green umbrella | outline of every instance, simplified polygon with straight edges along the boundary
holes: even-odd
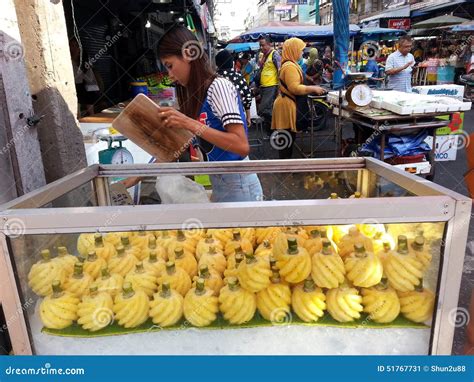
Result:
[[[441,27],[460,24],[470,20],[451,15],[443,15],[416,23],[412,25],[412,29],[432,28]]]

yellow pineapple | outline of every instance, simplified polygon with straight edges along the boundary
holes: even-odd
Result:
[[[163,247],[161,247],[157,246],[156,238],[154,236],[149,238],[148,243],[148,247],[140,252],[140,253],[137,258],[139,261],[143,261],[149,257],[151,252],[154,252],[156,256],[163,260],[164,261],[166,261],[167,257],[167,253]]]
[[[267,227],[263,228],[257,228],[255,232],[256,239],[256,243],[259,245],[263,243],[264,241],[268,241],[270,244],[273,243],[277,235],[277,234],[281,232],[281,228],[279,227]]]
[[[375,233],[376,234],[372,237],[373,249],[374,253],[376,254],[384,250],[385,246],[388,244],[390,248],[391,249],[395,248],[395,242],[390,234],[389,234],[385,232],[379,231]]]
[[[123,277],[119,274],[116,273],[110,274],[109,270],[106,266],[101,269],[101,276],[95,281],[93,285],[96,286],[99,292],[107,292],[113,298],[119,293],[121,292],[123,284]]]
[[[240,231],[233,231],[233,239],[227,242],[225,246],[225,248],[224,253],[227,258],[230,256],[235,254],[236,248],[240,248],[244,253],[253,253],[253,246],[249,239],[242,237]]]
[[[82,297],[82,301],[79,303],[77,312],[78,318],[77,323],[82,326],[82,328],[93,332],[100,330],[113,323],[114,318],[113,309],[113,298],[106,292],[99,292],[97,286],[95,286],[90,288],[89,294]]]
[[[286,254],[288,249],[288,240],[293,238],[297,240],[298,247],[304,247],[305,242],[309,237],[304,229],[299,229],[291,227],[292,228],[287,228],[276,236],[275,240],[273,244],[273,255],[276,259]]]
[[[83,268],[83,263],[76,263],[74,269],[73,275],[70,276],[66,281],[64,285],[64,289],[68,292],[78,297],[80,297],[85,294],[87,294],[91,285],[94,280],[93,280],[92,276],[87,273],[84,273]]]
[[[429,248],[425,243],[425,240],[423,236],[416,236],[414,241],[411,245],[411,249],[416,258],[421,262],[423,266],[422,271],[426,271],[431,263],[432,259],[432,255]]]
[[[136,266],[135,270],[129,273],[125,276],[124,283],[130,283],[135,291],[143,290],[148,297],[150,297],[154,294],[157,289],[157,279],[152,272],[148,272],[143,268],[143,263],[139,262]]]
[[[115,318],[119,325],[128,328],[134,328],[144,323],[149,318],[149,299],[145,292],[141,290],[135,291],[130,283],[123,283],[123,289],[122,293],[117,294],[114,300],[113,311],[115,315]]]
[[[99,257],[107,261],[116,254],[116,250],[114,245],[110,243],[106,242],[105,243],[101,234],[98,233],[94,235],[94,247],[90,249],[88,253],[91,251],[95,251],[98,257]]]
[[[211,247],[217,252],[223,253],[223,249],[224,247],[222,243],[216,238],[211,234],[207,233],[205,237],[199,240],[196,247],[195,255],[198,261],[199,259],[200,261],[201,256],[208,253]]]
[[[67,292],[62,290],[60,280],[54,280],[51,285],[52,293],[44,298],[40,305],[40,317],[43,324],[46,328],[53,329],[63,329],[71,325],[77,318],[78,305],[80,301],[77,297]]]
[[[199,268],[199,278],[201,278],[205,280],[205,284],[207,288],[212,290],[213,291],[214,291],[215,296],[218,296],[220,291],[224,284],[222,279],[220,275],[215,271],[211,268],[210,270],[207,265],[201,265]]]
[[[74,269],[74,264],[78,261],[77,257],[74,256],[68,253],[68,251],[66,247],[59,247],[57,248],[58,254],[58,256],[52,260],[59,262],[65,271],[66,275],[67,276],[69,276],[73,273]]]
[[[309,239],[305,241],[304,247],[308,252],[311,256],[322,251],[322,242],[323,238],[321,236],[321,231],[316,229],[312,231],[308,234],[310,235]]]
[[[391,286],[398,291],[402,292],[406,292],[415,290],[415,287],[420,284],[420,281],[423,275],[423,263],[417,259],[415,255],[409,253],[408,249],[406,236],[400,235],[398,238],[398,246],[397,251],[391,251],[387,256],[384,263],[385,275],[386,275]]]
[[[191,287],[191,280],[189,276],[184,269],[175,265],[174,261],[170,261],[166,263],[166,270],[158,278],[158,284],[161,285],[166,282],[170,283],[171,288],[175,290],[184,297]]]
[[[245,259],[245,256],[241,249],[237,248],[236,250],[236,254],[235,254],[231,256],[227,259],[227,268],[224,272],[224,277],[225,279],[229,279],[231,277],[236,277],[237,279],[238,271],[238,267],[241,262]]]
[[[347,279],[352,282],[354,286],[368,288],[380,283],[383,275],[383,268],[381,260],[371,252],[366,251],[362,244],[355,244],[355,251],[344,259]]]
[[[92,233],[83,233],[78,236],[77,243],[77,247],[78,253],[84,257],[86,257],[90,250],[94,249],[94,234]]]
[[[87,258],[84,263],[83,268],[84,272],[85,272],[91,275],[93,279],[97,278],[101,272],[102,268],[107,266],[107,262],[102,258],[98,257],[95,251],[90,251]]]
[[[321,252],[315,253],[312,257],[312,270],[311,275],[313,280],[318,287],[325,288],[330,288],[330,289],[339,287],[345,281],[345,270],[344,263],[340,256],[335,252],[329,240],[323,239],[322,241],[323,247]]]
[[[286,253],[276,257],[276,265],[279,270],[281,276],[286,282],[293,283],[298,283],[304,281],[311,273],[311,258],[305,248],[298,246],[296,238],[291,238],[287,240],[288,244],[287,243],[288,248]]]
[[[171,288],[169,283],[166,282],[162,284],[160,291],[154,294],[153,299],[150,303],[150,308],[149,315],[152,319],[153,323],[162,327],[166,327],[174,325],[180,320],[183,315],[183,309],[184,299],[181,294]]]
[[[196,282],[196,286],[189,290],[184,299],[183,309],[186,320],[196,327],[204,327],[210,325],[217,317],[217,313],[219,309],[218,304],[218,298],[214,295],[213,291],[207,288],[203,279],[198,279]]]
[[[240,287],[238,280],[234,277],[230,277],[226,286],[221,289],[219,297],[219,307],[224,317],[230,324],[237,325],[250,321],[254,316],[256,309],[256,295]]]
[[[331,289],[327,292],[326,297],[327,310],[334,319],[339,322],[350,322],[358,319],[362,316],[359,314],[363,311],[362,300],[362,296],[359,295],[359,291],[355,288],[352,288],[346,285],[344,285],[338,288]]]
[[[432,318],[435,300],[435,295],[430,290],[426,289],[420,284],[414,291],[398,292],[401,307],[400,310],[405,317],[411,321],[419,323],[427,321]]]
[[[373,245],[371,240],[367,237],[361,233],[357,227],[350,227],[348,234],[344,235],[337,244],[338,248],[339,255],[344,259],[344,258],[352,253],[355,245],[358,244],[362,244],[369,252],[373,252]]]
[[[256,293],[264,289],[270,285],[272,273],[269,261],[263,258],[256,257],[252,254],[246,254],[246,259],[239,264],[237,271],[238,280],[241,286],[248,291]]]
[[[208,236],[210,235],[220,243],[222,248],[224,248],[228,241],[232,240],[233,237],[232,230],[228,229],[208,229],[206,234],[204,237],[204,239]]]
[[[213,269],[221,275],[223,274],[227,266],[227,262],[225,257],[222,251],[217,249],[213,246],[210,246],[208,252],[202,253],[198,263],[199,266],[203,265],[207,265]]]
[[[268,287],[262,290],[257,293],[257,308],[263,318],[274,323],[287,323],[291,318],[290,308],[291,304],[291,291],[288,285],[282,282],[278,272],[274,272]]]
[[[198,265],[194,255],[187,251],[184,251],[183,247],[176,246],[174,252],[169,257],[170,260],[175,262],[176,265],[182,268],[187,272],[191,279],[197,275]]]
[[[154,250],[150,250],[149,255],[143,262],[143,266],[146,271],[151,273],[156,277],[158,277],[165,271],[166,267],[166,263],[162,258],[157,255],[157,251]]]
[[[117,247],[117,251],[116,255],[111,258],[108,264],[111,273],[117,273],[124,277],[131,271],[134,269],[138,261],[136,257],[134,256],[132,252],[126,251],[123,246]]]
[[[155,231],[155,235],[157,240],[156,242],[157,246],[164,249],[166,254],[168,249],[168,248],[171,243],[174,242],[177,235],[176,231],[170,230],[164,230],[162,231]],[[168,260],[165,258],[163,258],[163,260]]]
[[[156,241],[155,235],[151,232],[143,231],[139,231],[138,234],[133,236],[129,238],[131,246],[134,247],[138,247],[139,249],[137,257],[137,259],[141,260],[147,257],[147,253],[146,253],[150,243],[150,240]],[[145,252],[144,256],[141,252]]]
[[[53,293],[52,286],[53,281],[57,280],[60,284],[64,283],[67,277],[67,273],[62,262],[52,260],[50,250],[42,250],[41,252],[42,260],[36,263],[32,266],[28,275],[28,283],[33,292],[40,296],[46,296]]]
[[[304,284],[299,284],[293,289],[292,298],[292,308],[299,318],[305,322],[316,322],[323,316],[326,309],[326,297],[320,288],[316,287],[314,282],[310,277],[304,281]]]
[[[176,249],[180,249],[185,253],[194,257],[195,252],[197,243],[197,240],[191,238],[187,238],[184,232],[180,230],[178,230],[175,240],[171,242],[167,249],[168,259],[172,259],[175,253]]]
[[[135,246],[131,245],[130,238],[130,237],[125,235],[121,237],[121,243],[122,244],[117,247],[117,251],[118,253],[118,248],[123,247],[125,252],[134,256],[138,262],[138,258],[142,257],[142,251],[140,246],[136,245]]]
[[[255,256],[258,257],[262,257],[268,260],[273,256],[273,247],[270,241],[265,240],[256,248],[255,252]]]
[[[256,245],[256,232],[255,228],[249,227],[245,228],[242,228],[238,229],[240,233],[242,238],[249,240],[253,247]]]
[[[400,312],[400,302],[395,290],[382,281],[380,284],[370,288],[362,288],[361,291],[362,297],[362,303],[364,307],[364,312],[369,313],[369,319],[379,323],[389,323],[396,319]]]

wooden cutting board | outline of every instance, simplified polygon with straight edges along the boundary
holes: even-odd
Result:
[[[177,160],[190,144],[193,137],[192,133],[184,129],[173,129],[162,126],[158,117],[159,110],[159,106],[143,94],[138,94],[114,121],[112,127],[118,131],[151,155],[155,157],[158,163],[172,162]]]

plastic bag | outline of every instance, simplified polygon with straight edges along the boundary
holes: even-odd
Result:
[[[160,197],[162,204],[174,204],[197,203],[211,203],[205,189],[203,186],[182,175],[166,175],[158,177],[156,184],[156,189]]]

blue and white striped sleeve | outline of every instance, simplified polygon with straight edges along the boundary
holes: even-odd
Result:
[[[239,97],[236,88],[229,80],[222,78],[216,78],[208,89],[208,103],[217,117],[220,118],[224,127],[230,124],[243,124],[243,121],[240,112],[238,97]]]

